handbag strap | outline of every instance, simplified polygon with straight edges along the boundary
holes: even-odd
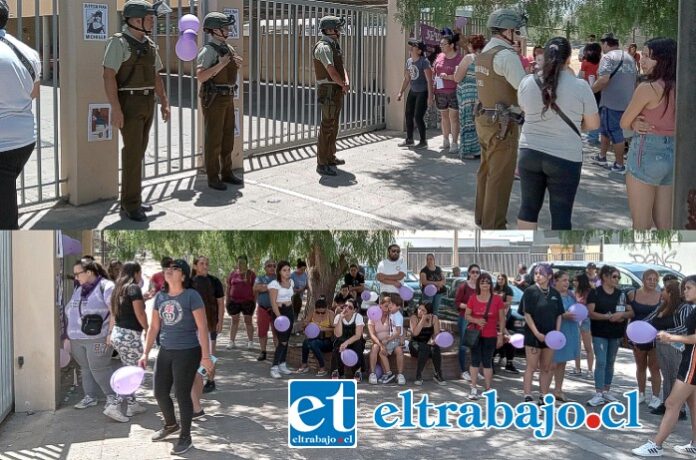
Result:
[[[554,101],[551,105],[552,110],[554,110],[559,116],[576,134],[582,138],[581,132],[577,127]],[[541,80],[538,75],[534,75],[534,79],[540,90],[543,92],[543,86]]]
[[[104,280],[100,280],[99,284],[99,288],[102,295],[102,300],[104,300],[103,296],[104,296],[105,289],[103,284],[102,281]],[[82,299],[80,299],[78,305],[78,310],[80,318],[84,317],[83,316],[81,307],[82,301]],[[110,315],[110,311],[107,311],[107,315],[103,318],[103,321],[107,321],[105,320],[108,319]]]
[[[11,41],[7,40],[4,36],[0,36],[0,42],[4,43],[13,50],[13,51],[29,73],[32,78],[32,84],[36,79],[36,73],[33,67],[27,58],[19,50]]]
[[[622,50],[621,60],[619,64],[611,73],[609,77],[609,81],[617,73],[622,66],[624,61],[624,51]]]

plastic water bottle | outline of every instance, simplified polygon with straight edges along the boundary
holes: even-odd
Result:
[[[593,86],[596,80],[596,79],[595,75],[589,75],[588,77],[588,81],[590,86]]]
[[[616,312],[622,312],[622,313],[626,311],[626,298],[625,293],[621,292],[620,298],[616,308]]]
[[[679,351],[682,352],[685,350],[685,344],[684,344],[680,342],[673,342],[669,344]]]

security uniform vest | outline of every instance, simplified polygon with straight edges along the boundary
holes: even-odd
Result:
[[[313,49],[313,55],[319,45],[325,43],[331,47],[334,63],[333,65],[341,77],[345,75],[342,52],[337,41],[329,39],[322,39],[316,43]],[[318,59],[314,58],[313,60],[314,64],[316,79],[319,80],[332,80],[324,64]]]
[[[478,91],[478,97],[484,109],[494,110],[497,103],[502,103],[508,106],[518,105],[517,98],[517,90],[506,80],[504,76],[497,74],[494,70],[493,60],[498,53],[506,48],[502,46],[496,46],[487,51],[480,54],[476,59],[476,75]]]
[[[228,85],[233,86],[237,84],[238,65],[234,59],[233,58],[227,66],[210,80],[216,85]],[[213,65],[216,65],[219,61],[221,47],[227,47],[231,56],[235,56],[234,50],[227,44],[220,45],[211,42],[207,45],[212,47],[218,54],[218,58]]]
[[[117,83],[119,89],[141,89],[146,88],[153,89],[155,86],[155,81],[156,73],[155,68],[157,47],[147,36],[145,42],[142,43],[126,34],[122,33],[118,33],[114,36],[127,41],[130,51],[130,58],[122,64],[116,76]]]

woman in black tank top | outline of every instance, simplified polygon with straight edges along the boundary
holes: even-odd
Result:
[[[431,303],[423,303],[419,305],[415,315],[410,316],[410,322],[411,340],[409,344],[410,355],[418,358],[415,385],[422,385],[423,381],[422,376],[422,372],[428,360],[432,358],[434,369],[435,370],[433,378],[439,384],[444,384],[441,367],[441,354],[440,347],[434,343],[434,339],[440,331],[440,323],[438,317],[433,314],[433,307]]]

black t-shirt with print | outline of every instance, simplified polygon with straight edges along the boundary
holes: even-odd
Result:
[[[614,289],[613,294],[608,294],[601,286],[589,292],[587,299],[588,304],[595,304],[594,312],[602,314],[615,313],[621,296],[622,291],[618,289]],[[627,321],[617,322],[612,322],[605,320],[597,320],[591,319],[591,332],[593,337],[612,338],[622,338],[625,332],[627,325]]]
[[[434,270],[430,270],[426,265],[420,272],[426,274],[426,280],[431,281],[442,281],[444,278],[441,268],[437,265]],[[444,287],[439,288],[438,293],[441,294],[448,292],[445,286],[442,286]],[[421,287],[423,290],[425,287],[423,284]]]
[[[546,294],[535,284],[525,290],[520,303],[519,310],[521,314],[529,313],[532,318],[537,329],[541,334],[545,334],[556,329],[556,319],[565,312],[560,293],[555,289],[550,287]],[[527,324],[524,328],[531,334],[531,330]]]
[[[139,322],[135,314],[133,304],[134,301],[143,300],[142,292],[139,286],[135,284],[128,285],[123,292],[123,296],[119,298],[119,309],[117,317],[115,321],[116,326],[123,328],[140,332],[144,329]]]
[[[365,283],[365,279],[363,275],[359,271],[354,278],[350,273],[346,274],[344,278],[344,284],[346,284],[352,287],[357,287],[360,285]]]
[[[335,295],[334,300],[337,304],[343,304],[349,299],[353,300],[353,298],[350,294],[350,293],[345,296],[343,296],[340,292]]]

